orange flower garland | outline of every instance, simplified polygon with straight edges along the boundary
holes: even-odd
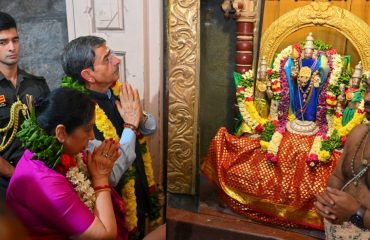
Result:
[[[139,134],[138,138],[140,150],[144,165],[146,176],[148,182],[150,195],[150,209],[148,216],[151,226],[155,226],[163,222],[160,213],[162,206],[159,200],[159,190],[156,190],[152,164],[152,160],[145,137]],[[122,191],[122,197],[126,207],[126,217],[127,227],[130,233],[130,238],[136,238],[137,222],[137,204],[134,185],[135,185],[135,170],[133,166],[130,166],[123,176],[124,185]],[[120,139],[116,132],[116,129],[103,110],[96,104],[95,112],[96,116],[96,127],[103,135],[105,139],[112,139],[119,141]],[[88,93],[88,91],[83,84],[67,76],[63,76],[61,86],[76,89],[84,93]],[[114,95],[118,97],[122,83],[117,80],[111,87]]]
[[[137,228],[137,204],[134,185],[135,185],[135,178],[133,166],[130,166],[125,175],[127,179],[122,190],[122,197],[127,209],[127,225],[129,232],[134,232]],[[105,139],[111,138],[119,142],[119,137],[114,126],[105,113],[97,104],[95,110],[96,112],[96,126],[98,130],[102,132]],[[155,183],[153,171],[152,162],[151,156],[148,148],[146,138],[141,135],[138,138],[139,143],[141,146],[145,146],[145,150],[140,149],[144,165],[146,176],[150,190],[151,194],[153,194],[155,190]],[[119,95],[120,88],[122,85],[122,83],[118,81],[111,88],[115,96]],[[159,217],[151,221],[157,223],[161,223],[161,218]],[[159,212],[157,215],[160,216]]]

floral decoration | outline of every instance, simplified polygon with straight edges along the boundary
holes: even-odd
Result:
[[[85,164],[82,159],[82,154],[75,156],[76,160],[67,154],[62,154],[62,160],[59,169],[65,169],[69,167],[68,171],[65,174],[66,178],[71,182],[74,188],[81,200],[89,209],[92,213],[94,211],[96,199],[95,192],[91,185],[91,181],[89,179],[87,168]]]
[[[284,67],[289,57],[299,57],[303,43],[298,43],[287,47],[280,52],[273,61],[272,69],[267,69],[267,76],[273,94],[271,99],[269,119],[266,119],[261,117],[254,105],[254,81],[252,71],[249,71],[243,74],[234,73],[234,78],[236,86],[236,94],[238,107],[241,115],[244,121],[250,128],[250,134],[258,133],[261,136],[260,141],[261,149],[266,152],[266,158],[270,161],[274,163],[278,161],[277,156],[278,150],[286,128],[287,121],[291,121],[296,117],[289,110],[289,87]],[[342,120],[341,109],[337,98],[341,92],[340,85],[347,86],[352,75],[350,71],[342,71],[343,65],[342,56],[338,54],[336,49],[327,44],[315,40],[314,44],[318,55],[326,55],[328,60],[329,72],[325,84],[321,87],[318,102],[316,121],[319,130],[314,139],[313,144],[307,157],[306,162],[310,167],[314,167],[319,163],[324,163],[328,162],[333,151],[342,147],[346,141],[346,137],[353,127],[365,121],[364,106],[364,101],[361,102],[352,120],[345,126],[341,125]],[[364,92],[363,83],[361,88]]]
[[[150,194],[150,203],[151,205],[149,215],[150,225],[153,226],[160,224],[162,221],[160,212],[162,208],[159,199],[159,189],[156,189],[155,184],[152,163],[152,159],[147,144],[147,139],[139,133],[138,139],[140,147],[140,150],[144,164],[146,176],[148,182]],[[137,204],[134,185],[135,185],[135,170],[134,166],[130,166],[123,176],[123,182],[122,197],[126,207],[126,222],[130,235],[130,239],[136,238],[137,234]],[[96,103],[95,107],[96,121],[95,123],[97,128],[103,135],[105,139],[112,139],[119,141],[119,137],[113,124],[103,110]],[[62,87],[76,88],[79,90],[83,87],[85,93],[88,93],[85,87],[80,84],[75,80],[69,77],[64,77],[62,80]],[[119,81],[117,81],[112,84],[111,88],[115,96],[119,95],[120,88],[123,84]]]

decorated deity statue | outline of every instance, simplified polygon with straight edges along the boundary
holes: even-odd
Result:
[[[343,112],[342,125],[346,126],[348,122],[352,119],[357,109],[359,104],[363,98],[362,94],[360,90],[360,86],[362,77],[362,67],[361,60],[356,66],[353,74],[350,80],[350,86],[345,92],[345,99],[347,103],[347,105],[344,110]]]
[[[267,71],[267,66],[265,57],[263,57],[261,61],[261,66],[258,72],[257,78],[256,81],[256,86],[254,100],[254,104],[260,116],[264,118],[267,118],[269,114],[269,105],[267,97],[268,97],[267,92],[268,88]]]
[[[327,77],[329,68],[326,55],[315,50],[313,43],[314,39],[311,32],[306,38],[306,42],[302,51],[295,56],[294,53],[288,60],[284,67],[284,68],[289,86],[290,98],[290,109],[297,119],[291,123],[288,123],[287,127],[289,131],[301,133],[305,131],[309,134],[312,133],[314,134],[317,129],[315,123],[319,95],[323,85]],[[304,124],[306,126],[295,126]]]

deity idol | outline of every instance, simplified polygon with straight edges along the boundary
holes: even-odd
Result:
[[[268,85],[267,74],[267,66],[265,57],[263,57],[261,61],[261,66],[257,76],[255,93],[254,104],[258,113],[259,113],[261,117],[266,118],[268,117],[269,113],[269,104],[267,100],[269,87]]]
[[[285,66],[285,70],[290,87],[290,106],[297,119],[304,121],[314,121],[316,117],[317,101],[321,87],[326,79],[328,70],[327,59],[325,55],[319,54],[314,50],[312,32],[306,37],[306,42],[303,51],[299,57],[295,58],[290,57]]]
[[[362,65],[360,61],[357,66],[356,64],[355,70],[350,81],[350,86],[345,92],[345,99],[347,103],[347,105],[343,112],[342,125],[342,126],[346,126],[348,122],[352,119],[358,107],[358,106],[362,99],[362,94],[360,90],[360,87],[362,75]]]
[[[318,52],[314,49],[312,33],[308,35],[302,52],[296,56],[292,55],[288,60],[284,67],[284,68],[289,86],[290,98],[290,108],[297,119],[289,125],[287,125],[288,130],[294,129],[291,132],[300,132],[303,127],[307,132],[314,133],[317,128],[313,121],[315,122],[318,103],[318,99],[319,95],[327,77],[329,68],[326,55]],[[302,125],[297,127],[296,125]]]

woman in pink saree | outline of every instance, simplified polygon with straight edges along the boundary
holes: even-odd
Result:
[[[119,143],[112,140],[107,140],[103,142],[92,151],[84,151],[89,141],[94,139],[93,127],[95,120],[95,104],[84,94],[72,89],[56,89],[35,108],[35,113],[22,125],[22,129],[17,135],[27,149],[19,162],[11,179],[7,193],[7,206],[13,211],[26,227],[31,239],[127,239],[127,233],[121,225],[117,227],[117,223],[122,225],[120,221],[115,220],[120,217],[119,211],[124,211],[123,203],[114,198],[108,179],[116,159],[120,156]]]

